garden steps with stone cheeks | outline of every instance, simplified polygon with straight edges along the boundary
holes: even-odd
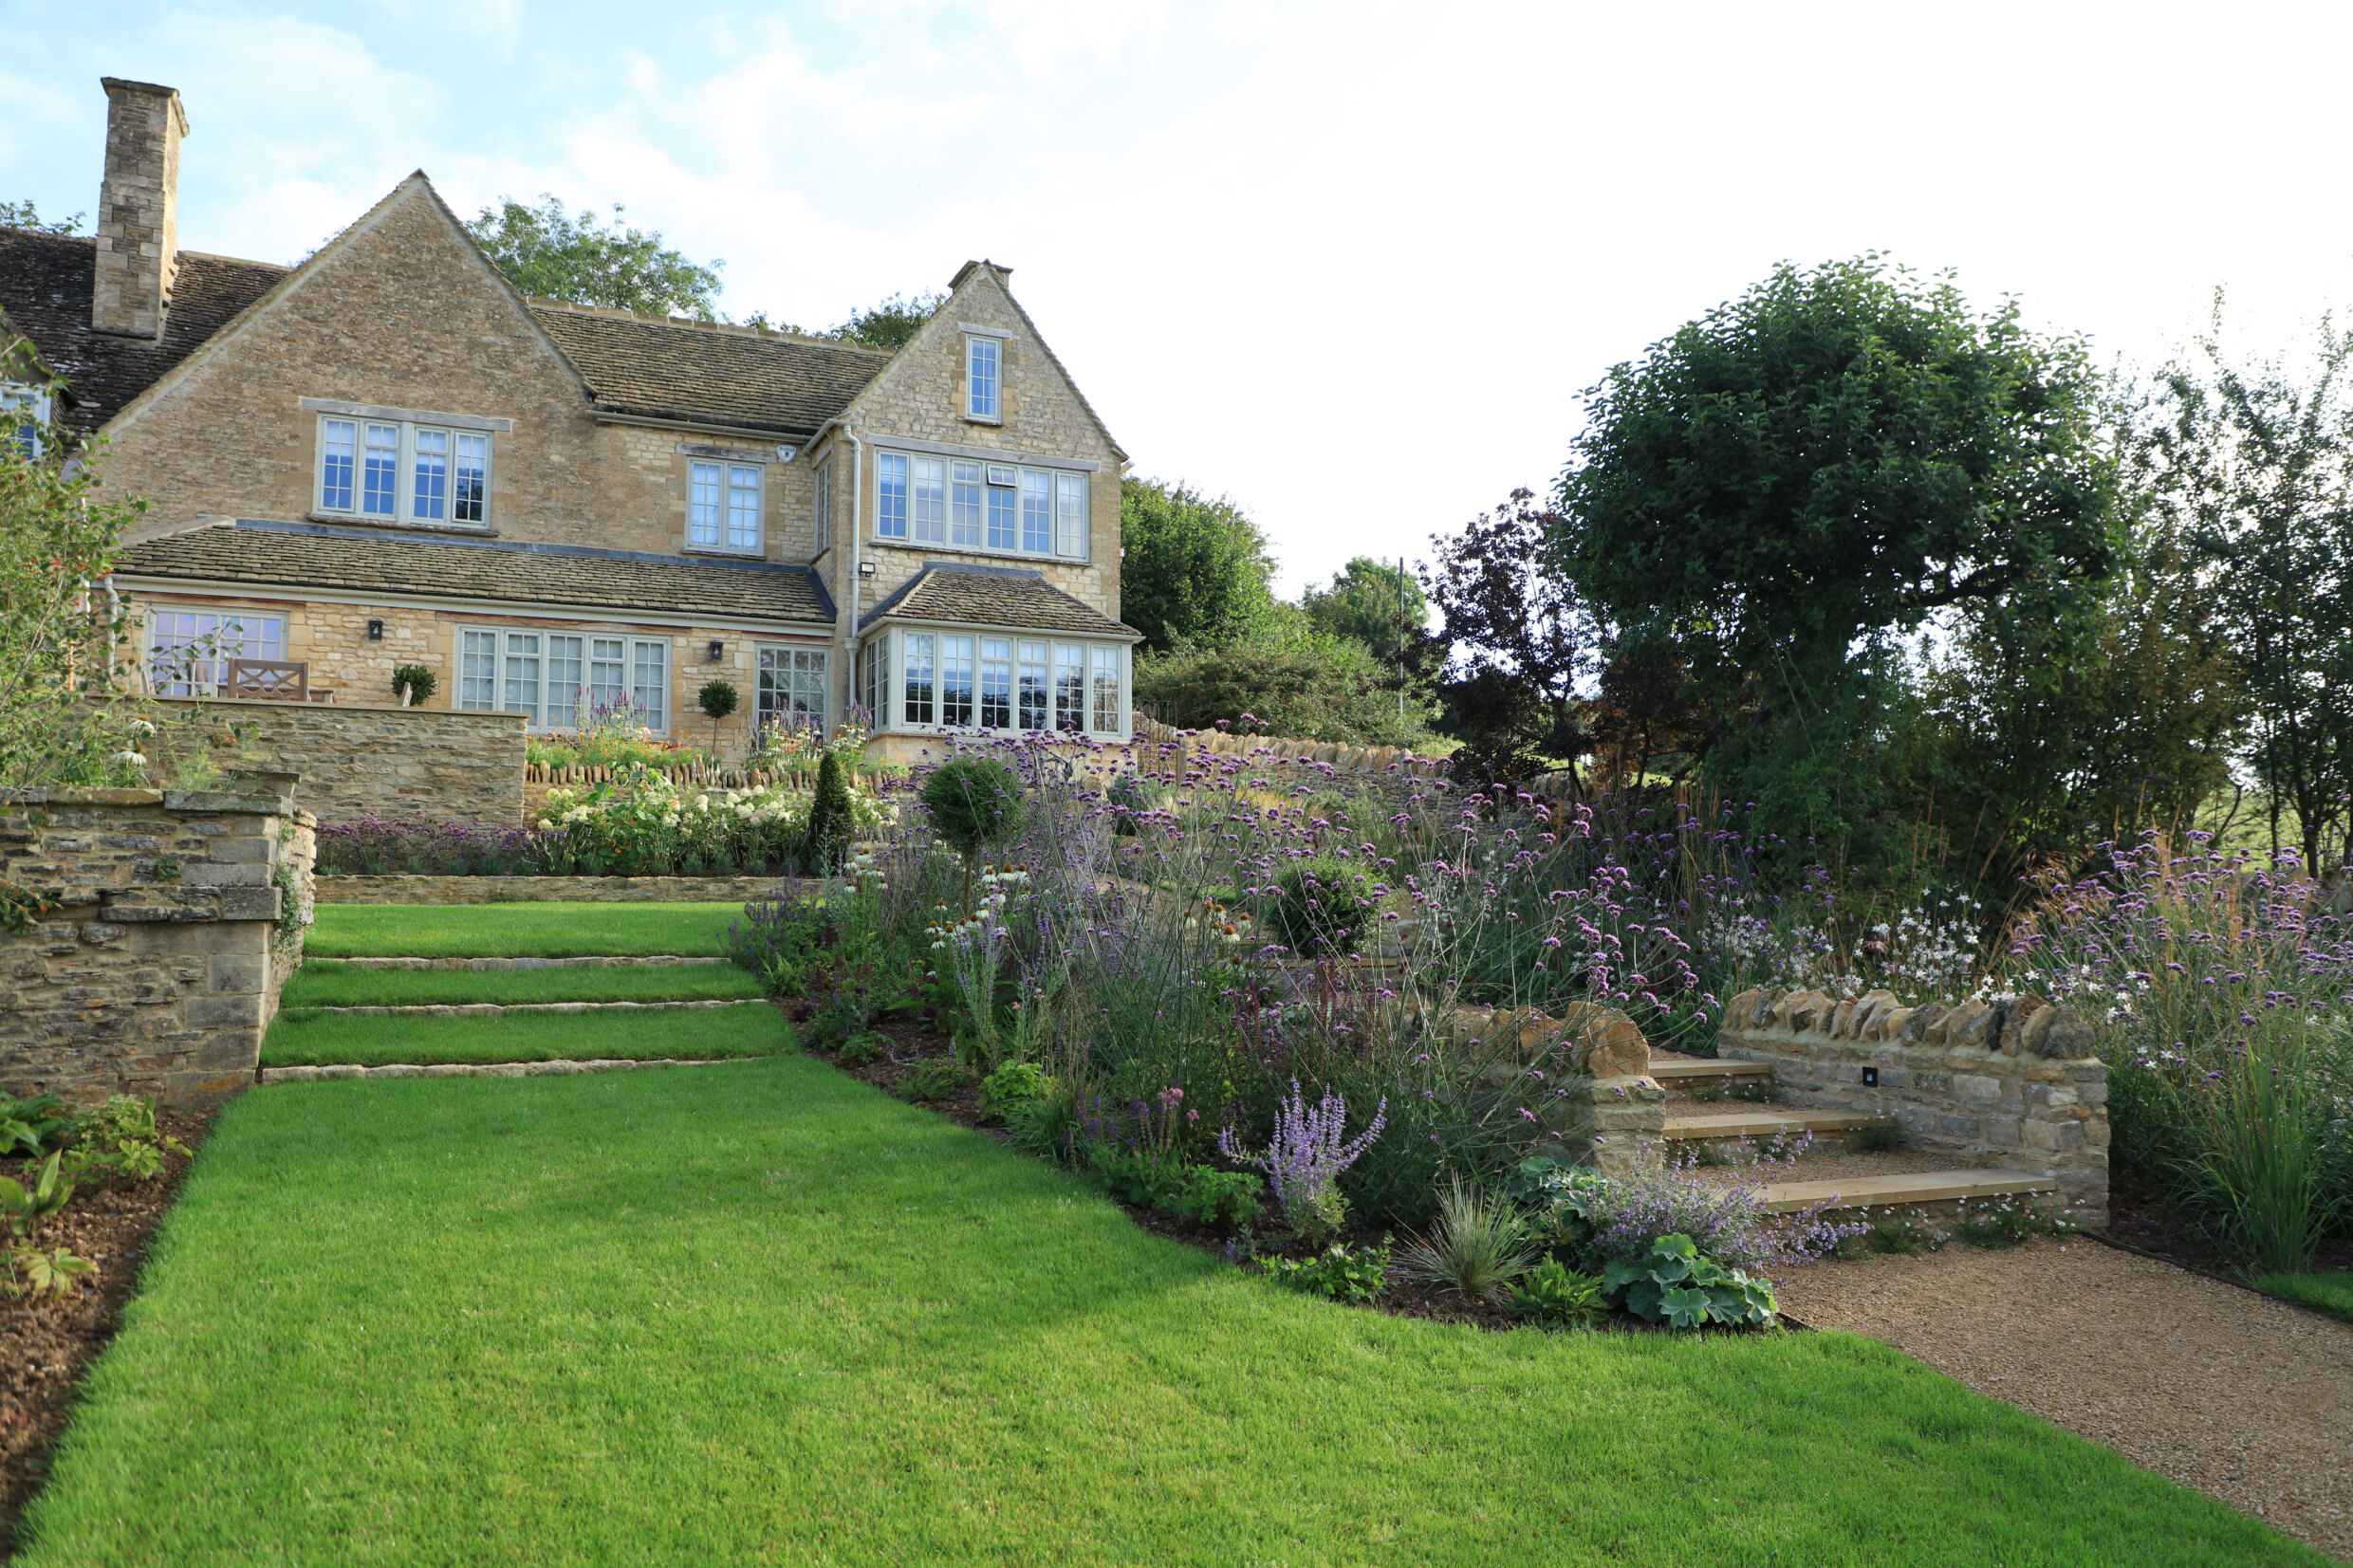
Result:
[[[1761,1107],[1743,1111],[1679,1114],[1670,1111],[1659,1135],[1668,1141],[1784,1137],[1803,1133],[1842,1134],[1888,1118],[1866,1114],[1773,1110]]]
[[[1811,1208],[1850,1209],[1933,1203],[2056,1191],[2059,1184],[2053,1175],[2003,1168],[1982,1168],[1892,1174],[1839,1180],[1817,1179],[1769,1184],[1765,1187],[1761,1205],[1767,1212],[1787,1213]]]
[[[660,968],[725,965],[732,961],[723,956],[648,955],[644,956],[499,957],[347,957],[322,961],[354,968],[382,970],[454,970],[496,971],[582,968]]]
[[[1769,1081],[1773,1076],[1772,1068],[1767,1064],[1716,1059],[1688,1058],[1654,1050],[1648,1070],[1649,1076],[1664,1086],[1679,1087],[1695,1083],[1757,1080]]]
[[[495,1017],[510,1014],[539,1013],[571,1014],[633,1010],[676,1010],[768,1005],[766,998],[733,998],[640,1002],[621,1001],[601,1002],[582,1001],[532,1004],[472,1004],[341,1006],[296,1006],[286,1009],[289,1015],[330,1017],[386,1017],[408,1018]]]

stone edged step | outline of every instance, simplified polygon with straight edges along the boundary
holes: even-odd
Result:
[[[1889,1119],[1863,1114],[1819,1111],[1772,1111],[1761,1110],[1668,1116],[1660,1134],[1667,1140],[1700,1140],[1734,1137],[1765,1137],[1804,1132],[1842,1134]]]
[[[371,1067],[355,1064],[309,1065],[260,1069],[259,1081],[265,1085],[282,1082],[388,1079],[468,1077],[519,1078],[540,1076],[566,1076],[595,1072],[622,1071],[644,1068],[721,1064],[725,1061],[757,1059],[594,1059],[590,1060],[491,1063],[389,1064]]]
[[[726,998],[641,1002],[596,1002],[579,1001],[541,1004],[481,1004],[341,1006],[297,1005],[284,1009],[287,1013],[330,1017],[492,1017],[515,1013],[578,1013],[636,1010],[683,1010],[766,1005],[765,998]]]
[[[1770,1063],[1725,1060],[1671,1061],[1661,1061],[1654,1059],[1647,1069],[1647,1075],[1663,1085],[1684,1082],[1732,1079],[1769,1081],[1775,1074]]]
[[[1805,1181],[1768,1185],[1761,1205],[1768,1212],[1790,1212],[1809,1208],[1854,1208],[1989,1197],[2057,1190],[2055,1176],[2006,1168],[1981,1168],[1863,1177],[1841,1181]]]
[[[333,957],[321,955],[319,962],[344,965],[356,968],[388,970],[461,970],[496,971],[582,968],[663,968],[724,965],[732,961],[722,956],[649,955],[645,956],[513,957]]]

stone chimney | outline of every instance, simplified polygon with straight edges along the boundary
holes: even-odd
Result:
[[[104,169],[97,221],[91,326],[95,331],[151,340],[161,334],[176,269],[176,194],[180,144],[189,130],[176,88],[103,77],[109,103]]]

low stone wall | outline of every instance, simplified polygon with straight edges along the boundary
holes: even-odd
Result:
[[[301,961],[302,923],[311,900],[312,818],[285,794],[127,790],[14,791],[0,797],[0,877],[43,904],[23,932],[0,931],[0,1087],[17,1095],[52,1091],[84,1104],[120,1092],[150,1096],[185,1108],[217,1102],[255,1080],[261,1041],[287,974]]]
[[[695,901],[745,902],[792,883],[787,879],[765,876],[456,876],[416,875],[323,876],[317,879],[317,900],[328,904],[399,904],[431,905],[560,901],[608,902]]]
[[[2109,1132],[2104,1064],[2095,1056],[2091,1029],[2078,1014],[2031,995],[1905,1008],[1884,989],[1852,1000],[1769,987],[1741,993],[1729,1004],[1718,1036],[1718,1056],[1771,1064],[1776,1085],[1791,1104],[1871,1115],[1895,1120],[1923,1149],[1951,1153],[1959,1166],[2021,1168],[2055,1177],[2060,1204],[2073,1223],[2094,1228],[2107,1224]]]
[[[1650,1049],[1639,1025],[1620,1010],[1579,1002],[1556,1018],[1537,1011],[1455,1007],[1445,1021],[1446,1037],[1466,1048],[1484,1047],[1485,1064],[1469,1086],[1473,1092],[1500,1096],[1512,1113],[1525,1113],[1545,1135],[1532,1152],[1618,1173],[1660,1164],[1666,1094],[1649,1076]]]
[[[524,821],[525,715],[344,703],[319,704],[220,699],[166,699],[162,706],[216,725],[258,726],[258,732],[243,740],[245,766],[300,775],[304,806],[328,823],[368,814],[511,826]],[[158,741],[169,742],[180,726],[169,726]]]

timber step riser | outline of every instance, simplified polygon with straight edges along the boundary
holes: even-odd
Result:
[[[1767,1185],[1761,1204],[1766,1212],[1788,1213],[1810,1208],[1851,1210],[2049,1193],[2058,1190],[2057,1180],[2050,1175],[2005,1168],[1975,1168],[1853,1179],[1794,1182]]]

